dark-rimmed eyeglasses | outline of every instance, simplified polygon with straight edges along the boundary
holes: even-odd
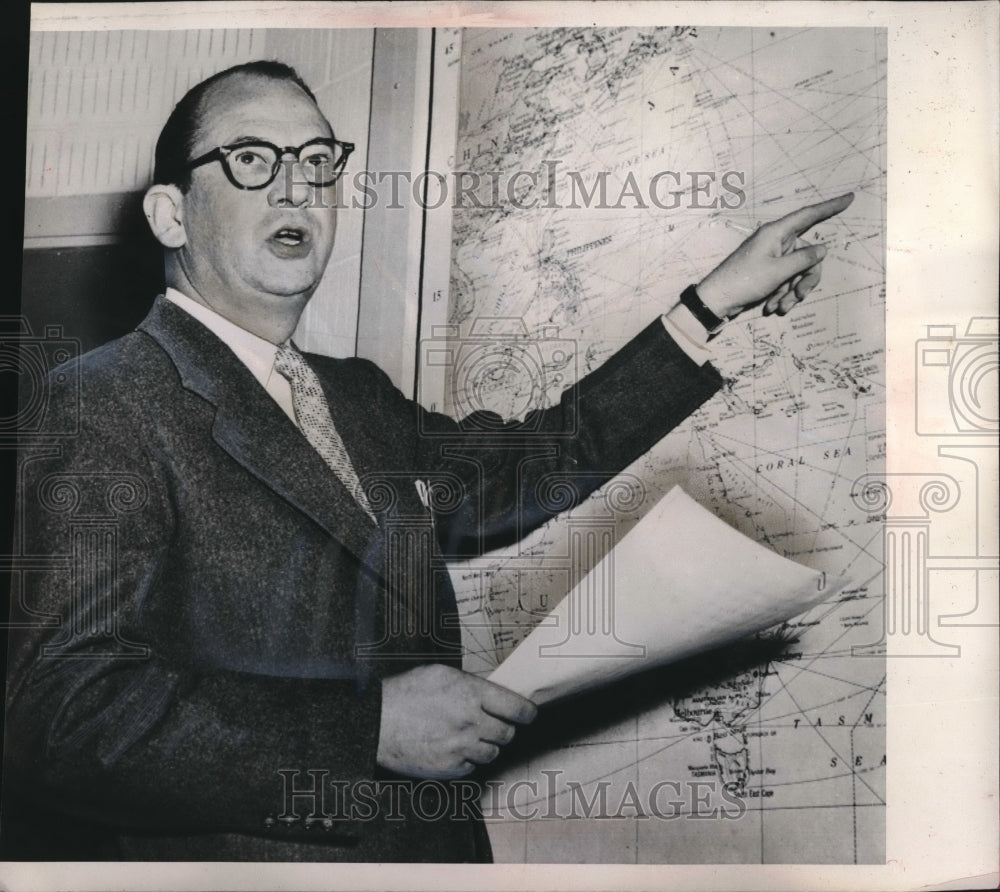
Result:
[[[250,190],[265,188],[274,181],[282,164],[282,159],[289,154],[295,156],[302,170],[302,174],[309,185],[320,187],[333,185],[340,176],[355,145],[332,138],[317,138],[297,147],[280,147],[264,141],[250,141],[217,147],[185,165],[188,170],[216,161],[221,163],[228,179],[236,188]]]

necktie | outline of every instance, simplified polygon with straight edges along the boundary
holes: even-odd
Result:
[[[290,384],[295,415],[300,428],[308,441],[334,472],[373,522],[378,523],[342,440],[333,423],[327,402],[318,379],[299,351],[290,343],[278,347],[274,367]]]

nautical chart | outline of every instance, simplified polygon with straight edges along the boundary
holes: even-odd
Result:
[[[531,389],[551,398],[669,308],[685,285],[696,281],[761,222],[851,189],[857,196],[851,209],[808,235],[831,246],[819,290],[785,319],[746,314],[711,344],[726,388],[600,494],[512,550],[454,568],[472,671],[487,671],[522,638],[529,626],[607,546],[607,536],[579,554],[572,531],[612,518],[616,537],[676,482],[733,526],[789,558],[852,581],[837,597],[761,640],[554,710],[513,749],[483,803],[498,861],[687,863],[724,862],[871,863],[885,858],[885,662],[879,647],[882,632],[881,527],[851,497],[854,480],[882,469],[885,439],[883,378],[886,34],[865,29],[677,29],[466,30],[462,34],[456,168],[480,173],[479,189],[496,200],[464,201],[454,211],[448,316],[468,361],[444,402],[456,415],[483,406],[514,416],[532,404]],[[726,560],[707,544],[695,560]]]

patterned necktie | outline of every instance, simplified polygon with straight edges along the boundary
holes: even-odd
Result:
[[[317,376],[297,349],[290,343],[278,347],[274,367],[290,384],[295,415],[300,428],[308,441],[343,483],[359,505],[377,525],[377,521],[342,440],[333,423],[327,402]]]

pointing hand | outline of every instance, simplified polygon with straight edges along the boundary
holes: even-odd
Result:
[[[777,220],[762,225],[697,285],[697,292],[703,303],[718,316],[732,318],[749,307],[764,302],[763,313],[783,315],[803,299],[820,281],[821,265],[827,249],[822,244],[796,246],[797,239],[813,226],[842,212],[853,202],[854,193],[847,194],[799,209]]]

